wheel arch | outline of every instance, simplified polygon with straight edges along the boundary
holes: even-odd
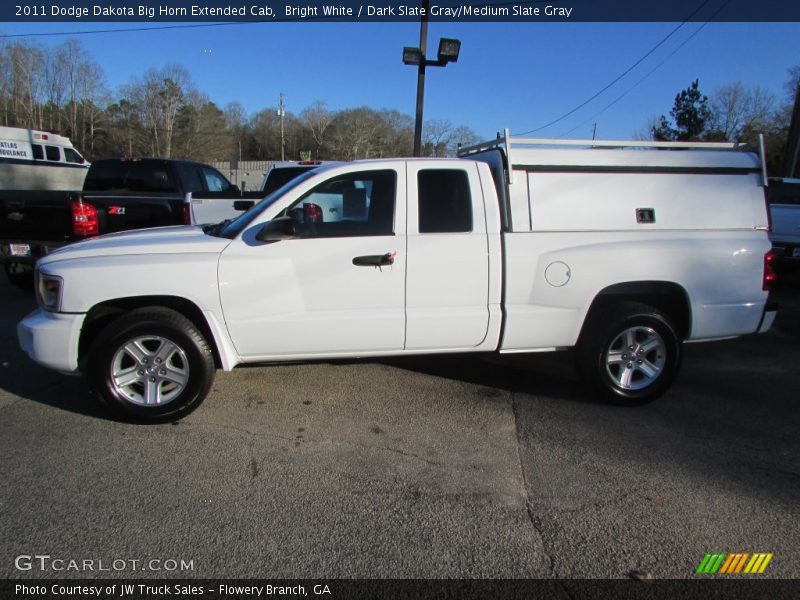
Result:
[[[220,343],[202,310],[193,302],[184,298],[166,295],[164,296],[140,296],[112,299],[97,304],[89,310],[84,321],[79,340],[78,354],[81,370],[85,370],[84,365],[94,341],[102,330],[111,322],[123,314],[139,308],[152,307],[159,307],[171,309],[184,316],[192,322],[206,339],[211,347],[216,368],[221,368],[224,364],[219,348]]]
[[[681,339],[686,339],[690,336],[692,327],[692,315],[691,304],[688,293],[681,285],[674,282],[652,280],[654,281],[633,281],[614,284],[603,289],[598,292],[588,310],[581,329],[581,335],[596,316],[605,312],[610,308],[621,303],[632,301],[652,306],[666,315],[673,324]]]

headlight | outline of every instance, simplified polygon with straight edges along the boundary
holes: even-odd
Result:
[[[60,308],[61,294],[63,285],[63,281],[60,277],[41,272],[37,269],[35,272],[35,286],[38,304],[44,309],[51,312],[58,312]]]

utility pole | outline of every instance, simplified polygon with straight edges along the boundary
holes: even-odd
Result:
[[[280,118],[281,145],[281,161],[285,161],[285,148],[284,125],[285,110],[284,105],[284,97],[283,93],[279,93],[279,106],[277,114]]]
[[[592,140],[595,140],[596,138],[597,123],[594,123],[592,133]]]

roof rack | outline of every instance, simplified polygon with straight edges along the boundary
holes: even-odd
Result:
[[[504,129],[504,136],[499,136],[495,139],[459,149],[458,155],[462,156],[504,146],[507,153],[514,147],[529,146],[558,146],[604,148],[643,148],[686,149],[715,150],[744,150],[748,148],[747,144],[739,142],[667,142],[640,140],[629,141],[615,140],[583,140],[544,138],[516,138],[511,136],[508,129]]]
[[[757,155],[763,186],[768,186],[763,135],[759,136],[758,145],[754,148],[742,142],[666,142],[639,140],[632,141],[608,140],[567,140],[547,138],[514,138],[506,128],[503,135],[491,140],[459,149],[458,156],[464,157],[499,148],[503,149],[509,163],[523,156],[537,161],[544,160],[547,165],[555,157],[542,154],[541,150],[550,147],[563,149],[563,156],[575,161],[575,152],[569,153],[567,149],[606,149],[597,153],[587,154],[586,158],[594,164],[601,164],[594,160],[603,155],[601,161],[614,161],[624,153],[617,155],[613,150],[637,149],[650,150],[689,150],[704,151],[708,153],[696,154],[690,159],[689,154],[675,153],[662,154],[649,152],[635,153],[640,155],[632,164],[642,165],[652,160],[674,164],[685,163],[694,166],[703,163],[707,166],[717,166],[728,161],[720,157],[719,153],[750,151]],[[514,182],[513,170],[507,170],[507,180],[510,185]],[[627,152],[629,161],[631,153]],[[750,165],[739,165],[746,168]]]

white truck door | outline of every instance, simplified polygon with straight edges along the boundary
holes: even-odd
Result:
[[[489,257],[484,200],[476,165],[470,161],[409,162],[407,171],[408,207],[406,318],[406,350],[467,349],[479,346],[486,337],[489,324]]]
[[[403,350],[405,330],[404,296],[405,288],[405,166],[400,162],[395,168],[377,167],[331,176],[288,207],[286,213],[296,221],[297,237],[269,243],[259,242],[248,229],[223,252],[219,266],[220,293],[226,324],[237,351],[245,360],[381,353]]]

